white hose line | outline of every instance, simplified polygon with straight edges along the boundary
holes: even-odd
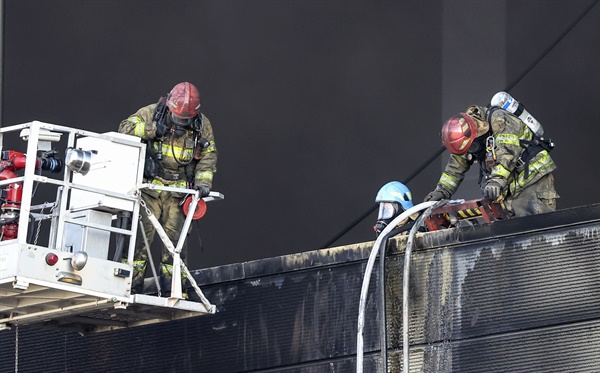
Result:
[[[365,318],[364,311],[366,304],[367,294],[371,275],[375,260],[379,251],[379,249],[387,234],[391,232],[400,222],[410,217],[410,215],[425,209],[437,203],[435,201],[431,202],[424,202],[410,208],[391,221],[380,234],[375,242],[369,257],[366,268],[361,291],[358,317],[357,344],[356,373],[363,373],[363,340],[364,318]]]
[[[425,220],[430,216],[433,210],[447,203],[446,199],[441,201],[434,201],[423,214],[421,214],[411,229],[407,241],[404,258],[403,283],[403,307],[402,311],[403,321],[403,372],[408,373],[410,368],[409,349],[409,291],[410,263],[414,238],[418,230],[423,224]]]

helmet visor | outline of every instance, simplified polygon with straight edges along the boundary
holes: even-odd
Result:
[[[381,202],[379,205],[378,220],[386,219],[390,219],[394,217],[397,211],[397,209],[394,203],[390,202]]]
[[[188,118],[186,118],[180,117],[171,112],[171,118],[172,122],[178,125],[184,126],[188,126],[194,119],[194,117]]]

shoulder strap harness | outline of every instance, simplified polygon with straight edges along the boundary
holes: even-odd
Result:
[[[524,167],[525,174],[524,175],[526,179],[529,175],[529,162],[539,153],[545,150],[549,152],[554,148],[554,144],[552,140],[539,136],[534,133],[532,140],[519,140],[519,145],[525,149],[517,160],[517,168]],[[496,106],[488,106],[487,108],[486,119],[490,125],[490,133],[491,131],[491,118],[493,113],[497,110],[505,110]]]

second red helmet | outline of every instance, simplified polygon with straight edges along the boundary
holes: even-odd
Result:
[[[451,154],[461,155],[466,153],[474,140],[477,136],[477,126],[473,118],[465,113],[459,113],[444,123],[442,130],[442,140],[445,146]]]

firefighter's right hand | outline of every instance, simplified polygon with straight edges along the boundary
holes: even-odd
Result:
[[[199,191],[199,195],[201,199],[202,198],[208,196],[210,192],[210,188],[208,186],[200,184],[194,184],[194,189]]]
[[[440,200],[449,198],[445,192],[439,189],[435,189],[435,190],[431,192],[425,197],[424,202],[433,201],[440,201]]]
[[[502,191],[505,185],[500,179],[490,179],[484,186],[482,190],[484,197],[493,201],[497,200],[502,194]]]

